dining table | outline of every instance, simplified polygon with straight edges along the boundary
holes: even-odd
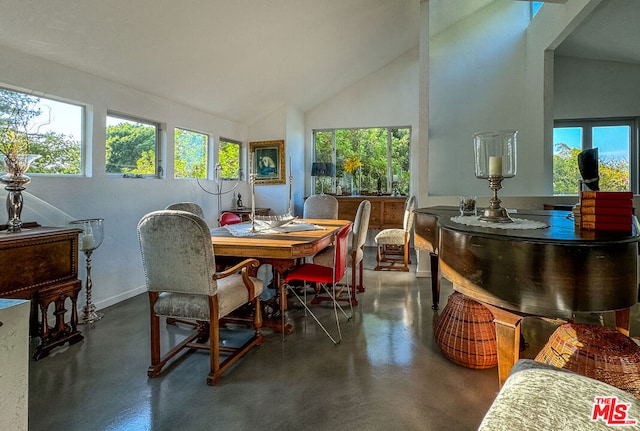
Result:
[[[353,222],[346,220],[320,219],[296,219],[285,225],[273,228],[261,223],[246,222],[211,229],[211,238],[216,264],[223,267],[240,259],[253,258],[258,260],[261,265],[272,265],[274,279],[272,285],[275,289],[275,295],[270,299],[263,302],[263,326],[271,328],[280,333],[290,334],[293,330],[293,326],[286,317],[287,303],[283,280],[287,272],[333,243],[336,233],[344,226]]]

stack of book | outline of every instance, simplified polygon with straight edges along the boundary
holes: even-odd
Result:
[[[581,192],[581,228],[587,230],[602,230],[631,231],[633,223],[633,192],[587,191]]]

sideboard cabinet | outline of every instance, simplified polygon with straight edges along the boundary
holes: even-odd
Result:
[[[40,338],[40,343],[34,355],[36,360],[48,355],[52,348],[68,343],[73,344],[83,339],[82,335],[77,329],[78,320],[77,309],[78,294],[81,289],[81,282],[78,278],[78,234],[82,231],[76,228],[34,227],[15,233],[0,232],[0,297],[31,300],[30,327],[30,334]],[[52,305],[53,322],[49,322],[49,309]]]
[[[371,203],[371,212],[369,225],[369,229],[373,229],[402,228],[406,197],[400,196],[374,196],[336,196],[339,204],[339,210],[338,218],[344,220],[354,220],[359,204],[364,200],[369,200]]]

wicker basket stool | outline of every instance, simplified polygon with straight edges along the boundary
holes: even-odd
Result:
[[[495,367],[498,363],[497,356],[497,348],[494,318],[491,312],[485,306],[455,291],[449,298],[436,325],[434,332],[434,337],[443,354],[456,364],[469,368],[480,369]]]
[[[557,328],[551,336],[546,344],[536,357],[536,361],[571,370],[578,373],[601,381],[626,391],[640,399],[640,347],[630,338],[612,328],[590,324],[566,323]]]

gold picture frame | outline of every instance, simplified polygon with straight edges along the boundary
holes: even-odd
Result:
[[[284,140],[273,140],[269,141],[249,142],[250,157],[249,158],[250,172],[255,175],[255,185],[286,184],[286,172]]]

